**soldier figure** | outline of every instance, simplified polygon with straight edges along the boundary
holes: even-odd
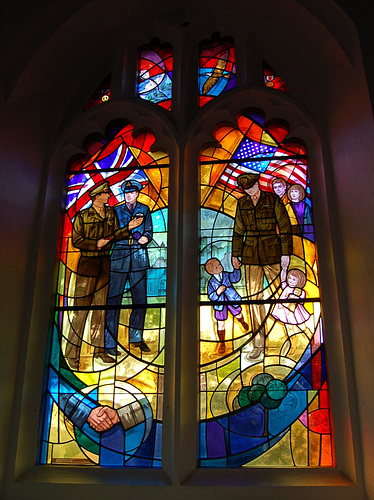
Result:
[[[243,263],[245,267],[246,285],[249,300],[259,301],[263,300],[264,280],[264,274],[273,292],[279,287],[281,268],[285,280],[292,250],[292,234],[290,221],[286,210],[280,198],[272,193],[262,191],[259,186],[259,174],[251,173],[238,176],[238,185],[244,189],[246,195],[238,200],[235,218],[232,245],[232,262],[234,269],[238,269]],[[266,311],[264,303],[254,303],[249,306],[253,335],[255,335],[252,352],[246,356],[250,359],[256,359],[264,352]]]
[[[84,329],[88,316],[88,306],[97,306],[102,305],[103,309],[94,309],[92,312],[90,329],[91,343],[94,347],[94,358],[100,359],[105,363],[111,363],[116,361],[104,351],[104,337],[105,315],[104,307],[106,304],[109,278],[110,262],[110,250],[113,243],[126,237],[144,220],[140,217],[134,218],[125,225],[120,226],[115,210],[107,205],[111,192],[108,181],[94,187],[89,193],[92,200],[91,206],[78,212],[74,220],[72,235],[72,244],[81,251],[76,274],[76,280],[74,294],[74,307],[78,308],[74,311],[68,335],[65,356],[70,367],[74,370],[79,370],[79,363],[80,351]]]

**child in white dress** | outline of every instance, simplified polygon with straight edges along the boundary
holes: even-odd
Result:
[[[300,328],[311,316],[301,301],[290,302],[280,302],[275,305],[271,314],[276,319],[284,323],[289,337],[294,334],[302,331],[310,338],[311,334],[310,330],[305,324],[303,328]],[[300,269],[293,269],[287,272],[287,282],[282,282],[281,286],[283,290],[279,300],[302,299],[306,298],[306,293],[303,289],[306,283],[306,276]],[[292,349],[288,354],[293,354],[294,349]],[[299,328],[295,328],[294,325],[299,325]]]

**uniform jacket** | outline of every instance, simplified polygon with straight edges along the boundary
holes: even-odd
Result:
[[[111,269],[126,272],[141,271],[149,268],[149,262],[147,250],[147,244],[139,244],[138,239],[142,236],[148,237],[148,244],[151,240],[153,235],[152,221],[150,211],[147,205],[137,202],[132,215],[125,203],[120,205],[115,208],[121,228],[126,227],[130,220],[138,214],[143,214],[144,218],[142,224],[132,230],[128,236],[115,244],[111,257]]]
[[[224,304],[223,303],[225,300],[230,301],[241,301],[241,297],[234,288],[232,284],[240,281],[241,273],[239,269],[235,269],[233,272],[229,272],[223,271],[221,281],[216,275],[212,275],[208,283],[208,295],[209,299],[215,302],[222,302],[222,304],[214,304],[214,309],[219,311],[223,309]],[[222,294],[218,295],[217,290],[221,285],[225,285],[226,289]],[[238,307],[236,304],[234,307]]]
[[[92,206],[78,212],[74,220],[72,235],[72,242],[73,246],[81,250],[81,255],[87,257],[96,257],[110,254],[110,250],[114,241],[119,240],[128,236],[130,231],[125,227],[120,227],[119,221],[115,210],[109,206],[105,206],[105,216],[103,219]],[[114,235],[114,239],[112,240],[100,250],[97,249],[97,242],[99,239]]]
[[[233,256],[240,257],[243,264],[256,265],[276,264],[280,262],[282,255],[288,255],[292,254],[292,236],[290,220],[286,210],[282,202],[279,197],[271,193],[262,191],[255,207],[250,196],[246,195],[238,200],[234,224],[232,254]]]

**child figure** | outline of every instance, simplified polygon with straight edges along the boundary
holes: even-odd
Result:
[[[232,285],[240,280],[241,274],[240,270],[236,269],[232,272],[228,272],[224,271],[222,264],[217,258],[211,258],[205,264],[205,270],[211,277],[208,283],[208,298],[212,301],[220,303],[213,306],[218,328],[218,335],[220,342],[218,353],[223,354],[225,351],[225,322],[228,317],[228,310],[238,320],[245,331],[248,331],[248,325],[245,321],[242,312],[241,305],[224,304],[225,301],[241,301],[241,297]]]
[[[293,331],[292,325],[299,325],[304,323],[309,319],[310,314],[301,302],[281,302],[276,304],[271,314],[276,319],[286,324],[286,327],[288,335]],[[290,299],[303,299],[306,297],[306,293],[303,289],[306,283],[306,276],[300,269],[291,269],[287,274],[287,282],[282,282],[281,286],[283,290],[279,300]],[[305,326],[305,333],[311,335],[310,330]]]

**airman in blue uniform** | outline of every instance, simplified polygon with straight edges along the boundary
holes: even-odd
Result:
[[[132,304],[135,306],[131,312],[129,324],[129,343],[147,353],[150,349],[143,339],[143,335],[147,300],[147,271],[149,264],[147,245],[152,240],[153,232],[151,215],[148,206],[137,201],[140,192],[143,187],[141,183],[135,180],[127,180],[121,186],[126,202],[114,207],[121,227],[126,227],[131,219],[142,217],[144,221],[130,233],[128,237],[116,242],[111,255],[109,288],[108,292],[105,339],[105,352],[111,355],[120,354],[117,350],[117,345],[120,309],[118,307],[121,303],[127,280],[129,281]]]

